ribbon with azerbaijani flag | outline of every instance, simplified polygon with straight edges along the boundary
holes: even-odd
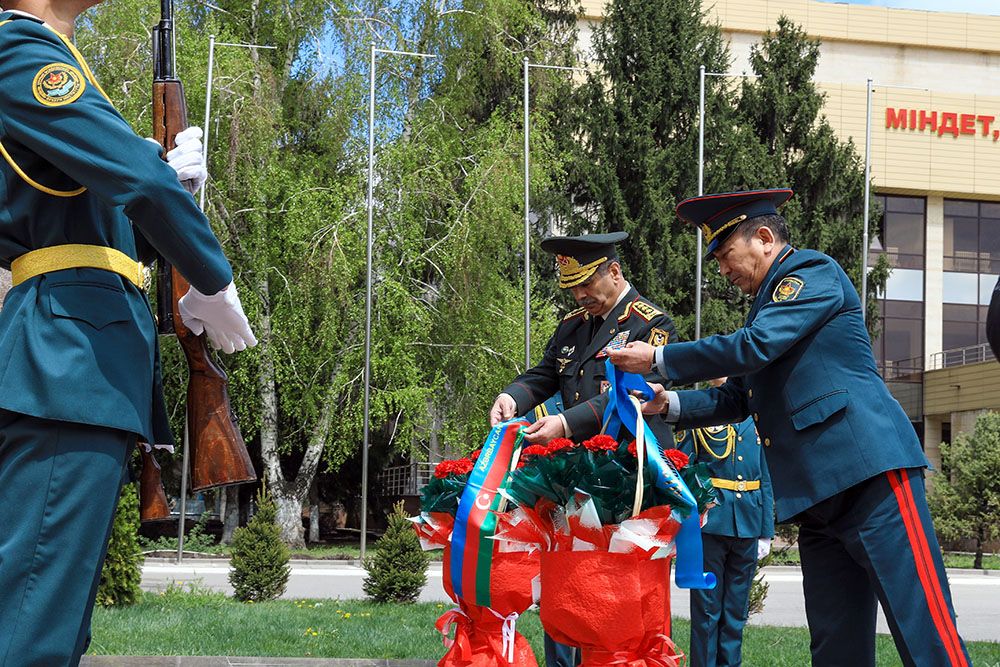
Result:
[[[492,428],[477,460],[461,497],[455,519],[451,542],[449,569],[450,582],[456,598],[475,605],[491,607],[490,577],[495,543],[491,538],[495,531],[497,521],[494,512],[502,501],[498,491],[507,477],[515,451],[520,447],[523,437],[521,429],[529,424],[524,420],[510,420]]]
[[[716,574],[703,572],[703,550],[700,519],[695,498],[676,470],[664,457],[654,433],[645,420],[641,420],[635,406],[629,397],[629,392],[634,391],[647,400],[653,397],[651,388],[640,375],[626,372],[614,366],[609,359],[606,363],[606,376],[610,382],[609,399],[603,418],[606,432],[610,434],[618,433],[622,425],[636,437],[637,424],[641,423],[644,430],[646,462],[655,469],[657,487],[674,497],[690,510],[687,516],[683,518],[676,540],[676,560],[675,581],[679,587],[690,589],[713,589],[716,584]]]

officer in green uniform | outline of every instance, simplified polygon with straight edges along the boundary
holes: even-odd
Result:
[[[71,40],[74,19],[89,3],[72,0],[13,0],[0,15],[0,266],[11,269],[13,283],[0,317],[0,665],[75,666],[87,645],[92,608],[119,493],[135,442],[172,445],[160,384],[156,329],[142,285],[132,225],[189,280],[193,288],[180,302],[183,320],[195,333],[206,332],[213,345],[231,353],[256,343],[240,305],[230,267],[202,212],[179,181],[181,175],[197,186],[204,178],[197,130],[185,132],[165,163],[157,147],[137,136],[116,111]]]
[[[705,570],[715,573],[718,584],[712,589],[692,590],[690,595],[691,635],[689,657],[690,667],[734,667],[742,664],[742,634],[747,619],[750,591],[758,560],[769,553],[774,531],[774,508],[770,477],[764,459],[763,448],[752,419],[748,418],[741,423],[695,428],[675,433],[677,448],[690,455],[692,462],[705,462],[722,502],[709,510],[702,531]],[[721,386],[725,379],[711,381],[712,386]]]
[[[613,245],[627,238],[627,232],[569,237],[551,237],[542,241],[542,248],[556,255],[561,288],[570,290],[579,307],[565,316],[548,342],[541,362],[514,380],[497,398],[490,412],[491,426],[524,413],[542,403],[549,414],[538,417],[527,429],[526,441],[547,442],[558,437],[571,437],[579,442],[601,431],[603,413],[607,402],[604,349],[607,345],[621,346],[631,341],[642,341],[655,345],[664,345],[675,340],[675,330],[669,317],[642,296],[625,279]],[[578,662],[579,656],[574,648],[558,644],[545,634],[546,664],[550,667],[570,667]],[[671,442],[672,428],[658,416],[648,420],[660,442]],[[557,392],[561,393],[563,411],[552,415],[553,401],[548,399]],[[661,383],[663,378],[653,375],[652,379]]]
[[[787,225],[776,209],[793,194],[788,189],[706,195],[684,201],[677,207],[680,218],[701,227],[722,275],[754,299],[744,326],[732,333],[656,348],[640,343],[613,355],[613,362],[626,371],[649,372],[652,365],[678,385],[729,374],[722,387],[676,392],[660,389],[643,412],[667,413],[667,419],[684,429],[752,417],[763,440],[774,491],[777,520],[797,523],[813,665],[875,665],[876,606],[881,603],[903,664],[967,666],[970,660],[958,631],[944,566],[925,497],[924,469],[928,464],[911,422],[878,373],[857,290],[837,261],[822,253],[790,246]]]

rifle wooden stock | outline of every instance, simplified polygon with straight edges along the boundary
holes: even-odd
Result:
[[[190,441],[192,490],[197,491],[215,487],[251,482],[257,479],[247,448],[237,425],[228,394],[226,374],[213,360],[204,336],[195,335],[184,325],[178,309],[178,300],[186,294],[190,286],[181,274],[161,257],[158,261],[158,309],[160,334],[176,334],[186,357],[189,370],[186,411]],[[187,116],[183,88],[178,79],[153,81],[153,137],[167,150],[174,148],[176,134],[187,127]]]
[[[141,443],[138,447],[141,455],[142,467],[140,478],[140,518],[142,522],[159,521],[170,519],[170,511],[162,484],[160,467],[150,451],[146,450]]]

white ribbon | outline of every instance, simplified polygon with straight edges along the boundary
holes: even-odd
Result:
[[[502,628],[502,649],[504,656],[511,665],[514,661],[515,641],[516,634],[515,629],[517,619],[520,615],[515,611],[505,617],[489,607],[490,612],[504,621]]]

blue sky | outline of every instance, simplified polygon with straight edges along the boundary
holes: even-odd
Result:
[[[1000,3],[996,0],[846,0],[850,4],[858,4],[923,10],[1000,15]],[[835,0],[821,0],[829,2]],[[845,0],[836,0],[842,2]]]

